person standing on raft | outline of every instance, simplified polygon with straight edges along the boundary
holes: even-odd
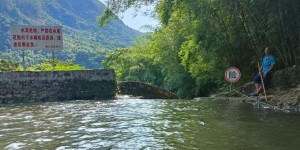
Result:
[[[255,92],[251,93],[250,96],[258,96],[265,86],[269,84],[271,80],[272,76],[272,69],[273,69],[275,64],[275,60],[273,56],[272,54],[271,56],[271,51],[269,47],[265,48],[265,56],[262,61],[262,64],[259,69],[259,74],[256,76],[254,81],[255,85]],[[263,83],[261,79],[262,79],[263,77]]]

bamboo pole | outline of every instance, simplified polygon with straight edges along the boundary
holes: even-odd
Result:
[[[263,78],[263,77],[260,71],[261,69],[260,70],[260,65],[258,62],[259,76],[260,76],[263,89],[266,101],[268,101],[266,92],[264,83]]]

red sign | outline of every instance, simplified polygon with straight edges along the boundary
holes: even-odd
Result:
[[[235,67],[230,67],[232,68],[227,69],[225,73],[225,78],[228,82],[233,83],[234,83],[240,80],[241,77],[241,73],[239,69]]]
[[[19,25],[15,26],[11,26],[10,29],[11,36],[12,48],[14,50],[62,50],[63,48],[62,27],[60,26],[38,26],[22,25]]]

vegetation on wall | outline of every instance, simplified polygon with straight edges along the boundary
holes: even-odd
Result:
[[[43,62],[42,63],[27,67],[24,67],[24,65],[14,62],[10,60],[0,60],[0,71],[61,71],[80,70],[85,70],[86,68],[77,64],[71,62],[65,61],[63,61],[55,59],[54,61],[52,60],[47,61]]]
[[[0,71],[19,71],[23,70],[23,67],[17,63],[15,63],[9,60],[0,60]]]
[[[71,62],[65,62],[58,60],[54,60],[49,61],[46,61],[40,64],[38,64],[28,68],[27,70],[34,71],[53,71],[53,70],[57,71],[61,71],[76,70],[85,70],[85,67],[81,66],[77,64],[75,64]]]

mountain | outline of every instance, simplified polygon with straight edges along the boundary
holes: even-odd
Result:
[[[59,25],[63,26],[64,50],[59,51],[55,51],[56,57],[62,60],[72,61],[88,68],[100,68],[100,62],[103,58],[103,54],[107,51],[122,47],[127,47],[131,45],[133,40],[141,33],[128,27],[120,20],[113,21],[104,27],[99,27],[97,20],[106,7],[99,0],[0,0],[0,59],[12,59],[17,61],[21,61],[21,51],[14,51],[10,50],[11,44],[9,38],[9,26],[12,25]],[[51,52],[47,51],[25,51],[27,65],[38,63],[51,58]]]

